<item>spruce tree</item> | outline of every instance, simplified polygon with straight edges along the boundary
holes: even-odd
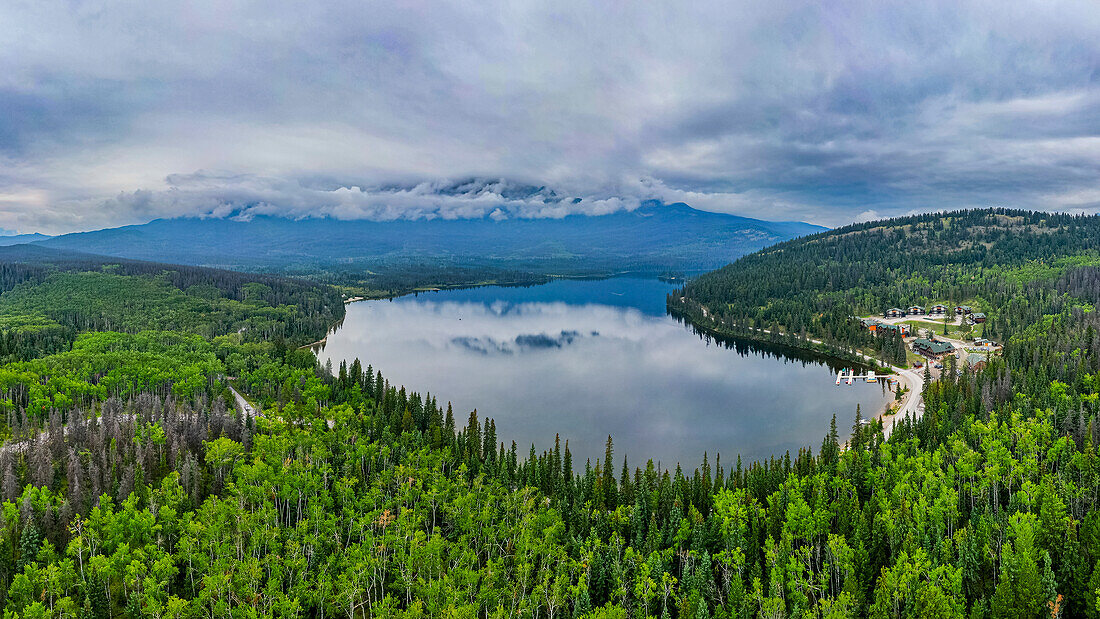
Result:
[[[20,538],[20,552],[18,561],[16,565],[16,573],[21,572],[26,565],[36,560],[37,555],[42,543],[40,534],[36,526],[33,522],[27,522],[23,529]]]
[[[602,506],[608,510],[614,510],[617,506],[617,494],[613,466],[613,445],[612,436],[609,434],[606,442],[601,481],[601,489],[604,501]]]

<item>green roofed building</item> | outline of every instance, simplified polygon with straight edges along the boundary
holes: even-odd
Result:
[[[912,348],[914,352],[930,358],[938,358],[955,350],[953,345],[948,342],[930,340],[926,338],[917,338],[912,343]]]
[[[967,366],[972,370],[976,371],[984,368],[988,360],[988,356],[980,353],[968,353],[966,360]]]

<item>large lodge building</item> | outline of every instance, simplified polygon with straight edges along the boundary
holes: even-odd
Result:
[[[940,359],[945,355],[954,352],[954,347],[951,343],[937,340],[931,340],[924,338],[918,338],[911,343],[913,351],[930,359]]]

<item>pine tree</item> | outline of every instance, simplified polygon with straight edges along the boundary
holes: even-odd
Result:
[[[574,602],[573,617],[577,619],[584,617],[590,613],[592,608],[587,587],[582,584],[578,589]]]
[[[613,443],[611,435],[609,434],[606,442],[601,479],[602,508],[609,510],[614,510],[617,506],[617,496],[613,466]]]
[[[42,542],[40,534],[37,527],[33,521],[27,521],[23,528],[20,538],[20,552],[18,561],[16,565],[16,573],[21,572],[26,565],[36,560]]]
[[[567,439],[564,448],[562,468],[563,484],[567,491],[571,491],[573,483],[573,467],[572,456],[569,447],[569,443]]]
[[[448,402],[445,420],[444,431],[448,441],[453,441],[456,430],[456,426],[451,403]]]
[[[1002,561],[1000,577],[991,604],[991,615],[997,619],[1004,619],[1029,616],[1035,617],[1046,608],[1047,593],[1044,589],[1043,576],[1038,563],[1034,546],[1034,516],[1027,513],[1026,517],[1017,514],[1012,517],[1011,527],[1016,536],[1013,542],[1002,549]]]
[[[821,459],[826,465],[835,470],[839,460],[839,441],[836,420],[836,414],[834,413],[831,420],[829,433],[823,442],[821,450]]]
[[[627,457],[624,455],[622,468],[620,473],[619,484],[620,504],[628,504],[633,503],[633,490],[631,487]]]
[[[108,619],[111,615],[110,603],[105,593],[104,586],[96,571],[90,571],[88,578],[84,585],[84,604],[82,609],[84,617],[91,619]]]
[[[855,419],[852,427],[851,440],[849,441],[850,449],[854,450],[858,450],[862,447],[863,429],[863,421],[860,404],[857,402],[855,414]]]
[[[481,427],[478,418],[476,408],[469,414],[468,423],[465,432],[466,458],[471,470],[475,470],[481,459]]]
[[[496,427],[494,419],[489,419],[485,425],[482,452],[485,463],[492,471],[496,465],[497,459],[496,449],[497,441]]]

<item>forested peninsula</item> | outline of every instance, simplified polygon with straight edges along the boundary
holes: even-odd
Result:
[[[980,301],[1005,352],[975,372],[964,366],[925,387],[925,415],[897,425],[887,440],[878,424],[862,424],[858,413],[823,427],[821,445],[754,463],[708,457],[670,469],[617,457],[610,436],[602,458],[580,463],[563,439],[519,446],[474,412],[452,410],[444,399],[391,384],[364,359],[326,369],[304,345],[321,338],[344,314],[342,293],[327,285],[292,279],[16,248],[0,264],[0,499],[0,589],[5,616],[44,617],[436,617],[1100,617],[1100,467],[1096,415],[1100,405],[1100,255],[1100,218],[986,209],[862,224],[782,243],[690,282],[669,306],[706,328],[737,334],[764,330],[795,343],[818,338],[834,349],[890,355],[890,343],[859,328],[854,316],[927,300]],[[841,442],[837,425],[852,423],[851,440]],[[234,388],[252,403],[246,410],[234,405]]]

